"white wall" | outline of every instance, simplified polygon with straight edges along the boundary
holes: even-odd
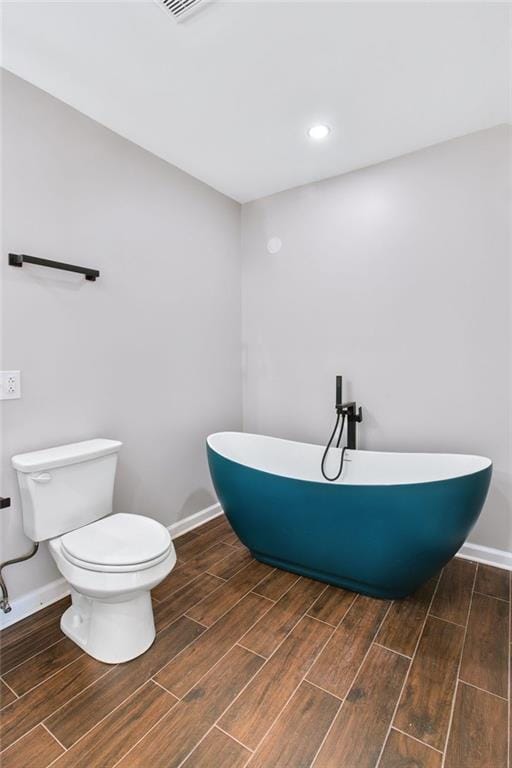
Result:
[[[215,502],[205,459],[204,438],[210,431],[241,427],[240,328],[240,209],[239,205],[18,78],[3,73],[3,236],[2,261],[3,369],[22,369],[22,400],[3,402],[3,473],[0,495],[13,497],[13,507],[2,512],[3,559],[21,554],[30,546],[22,531],[19,500],[10,458],[15,453],[97,436],[118,438],[123,441],[115,498],[115,510],[142,513],[169,524]],[[32,561],[5,570],[12,599],[59,576],[44,546]],[[31,266],[16,269],[6,265],[9,250],[100,268],[101,278],[93,284],[80,277]]]
[[[245,430],[322,443],[326,442],[333,423],[335,374],[344,374],[346,398],[355,398],[364,406],[364,422],[359,428],[361,448],[467,452],[491,456],[495,465],[492,489],[480,521],[470,537],[473,542],[512,551],[512,399],[511,252],[510,245],[512,128],[503,126],[448,142],[360,171],[272,196],[243,206],[242,221],[243,265],[244,422]],[[282,252],[269,256],[265,244],[272,235],[283,239]]]

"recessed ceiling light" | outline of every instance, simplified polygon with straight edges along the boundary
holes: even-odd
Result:
[[[319,124],[311,127],[308,131],[308,136],[312,139],[319,140],[324,139],[330,134],[331,130],[329,126],[325,124]]]

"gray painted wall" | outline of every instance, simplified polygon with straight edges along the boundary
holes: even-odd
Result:
[[[146,514],[169,524],[215,502],[204,457],[204,437],[213,430],[241,429],[240,282],[242,278],[244,415],[246,430],[324,443],[332,425],[335,373],[346,375],[346,395],[356,397],[365,407],[365,420],[360,429],[361,447],[406,450],[448,450],[488,454],[495,462],[493,489],[472,541],[512,551],[512,356],[510,228],[511,128],[502,127],[475,134],[351,174],[263,199],[242,207],[242,277],[240,267],[240,206],[16,77],[3,72],[3,129],[2,368],[22,369],[23,399],[0,404],[3,435],[0,494],[13,496],[13,507],[2,512],[3,558],[19,554],[30,545],[22,531],[18,493],[9,458],[14,453],[99,435],[123,440],[115,499],[115,509]],[[4,260],[9,250],[90,265],[102,271],[98,282],[33,267],[9,268]],[[35,559],[6,572],[12,599],[59,576],[44,546]],[[282,252],[270,256],[265,241],[274,235],[283,239]]]
[[[511,252],[510,248],[512,128],[503,126],[456,140],[353,173],[272,196],[243,206],[243,267],[244,423],[246,430],[324,444],[332,428],[335,374],[346,376],[346,395],[364,405],[364,423],[360,426],[361,447],[372,449],[469,452],[491,456],[495,467],[491,494],[470,540],[491,547],[512,550],[512,399]],[[274,235],[282,239],[282,251],[269,256],[265,242]]]
[[[3,475],[0,494],[13,496],[12,509],[2,511],[3,557],[15,556],[30,546],[22,531],[20,505],[10,458],[14,453],[97,436],[118,438],[123,441],[115,495],[115,510],[142,513],[169,524],[215,502],[205,460],[204,437],[213,430],[241,427],[240,326],[240,209],[239,205],[18,78],[3,73],[3,243],[1,264],[3,321],[3,369],[22,369],[22,400],[3,402]],[[44,546],[35,559],[5,571],[12,599],[59,576]],[[5,265],[8,250],[98,267],[102,277],[94,284],[76,276],[29,266],[19,270]]]

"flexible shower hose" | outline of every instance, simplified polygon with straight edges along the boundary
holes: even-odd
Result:
[[[330,450],[338,428],[341,414],[338,412],[334,429],[329,440],[323,455],[321,463],[321,471],[323,476],[327,481],[332,482],[336,481],[341,476],[343,469],[346,446],[341,450],[340,465],[338,473],[333,477],[329,477],[326,473],[324,465],[329,451]],[[336,448],[339,449],[344,429],[346,416],[343,412],[340,430],[336,444]]]

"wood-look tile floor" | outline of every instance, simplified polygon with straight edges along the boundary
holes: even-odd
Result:
[[[390,603],[361,596],[254,562],[222,516],[175,540],[179,562],[168,578],[153,591],[157,637],[151,649],[136,660],[112,667],[90,658],[61,633],[58,619],[68,603],[67,598],[8,628],[1,634],[1,768],[136,768],[393,768],[509,768],[510,573],[457,558],[411,598]]]

